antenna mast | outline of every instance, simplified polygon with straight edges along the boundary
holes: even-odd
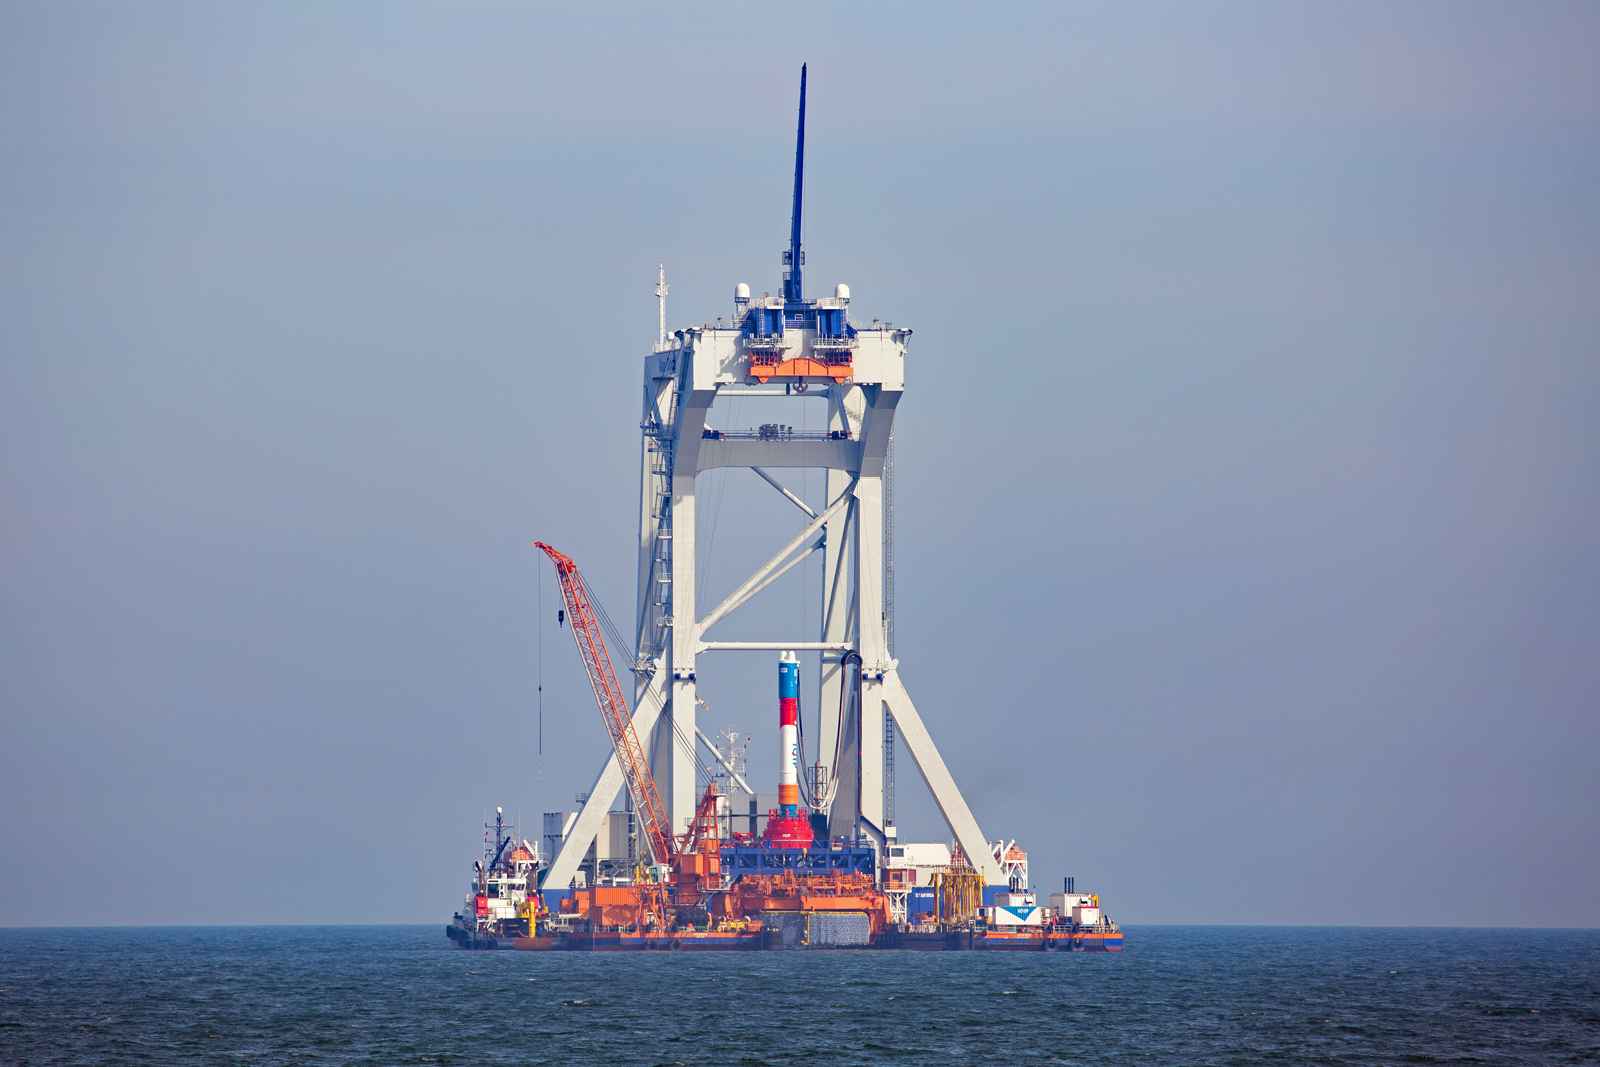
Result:
[[[803,168],[805,125],[806,67],[803,63],[800,92],[790,246],[784,257],[784,263],[789,269],[785,272],[783,292],[786,303],[796,303],[802,301],[802,270],[804,255],[801,246],[802,216]]]
[[[658,283],[654,291],[658,298],[659,312],[659,330],[658,343],[664,344],[666,336],[665,323],[665,301],[669,288],[665,282],[664,263],[660,263]]]

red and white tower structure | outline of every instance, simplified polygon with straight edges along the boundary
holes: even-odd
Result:
[[[764,841],[786,847],[807,847],[812,843],[813,833],[808,812],[800,803],[799,778],[799,664],[793,651],[785,651],[780,654],[778,667],[779,721],[778,808],[769,814]]]

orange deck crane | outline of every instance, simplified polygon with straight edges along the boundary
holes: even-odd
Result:
[[[637,813],[641,820],[656,863],[671,863],[677,850],[671,826],[633,726],[628,708],[611,663],[587,587],[573,560],[547,544],[536,542],[535,546],[545,552],[555,566],[576,642]]]

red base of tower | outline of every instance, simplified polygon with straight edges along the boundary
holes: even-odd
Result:
[[[763,841],[769,844],[792,848],[808,848],[813,842],[814,836],[809,818],[805,816],[789,817],[773,813],[769,815]]]

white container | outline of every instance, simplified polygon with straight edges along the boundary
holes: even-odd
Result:
[[[1094,905],[1092,895],[1075,893],[1071,894],[1057,893],[1051,895],[1049,899],[1051,907],[1061,916],[1070,916],[1074,908]]]
[[[1008,906],[997,903],[993,909],[993,917],[990,921],[992,925],[1003,926],[1040,926],[1043,921],[1043,909],[1036,906],[1021,905],[1017,906]]]
[[[887,867],[948,868],[951,861],[950,847],[941,843],[908,843],[890,846]]]

